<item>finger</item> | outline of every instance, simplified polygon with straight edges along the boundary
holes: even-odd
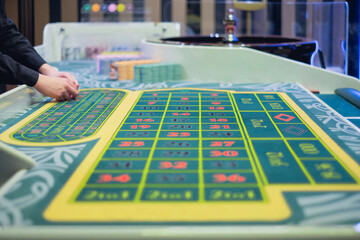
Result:
[[[79,92],[78,90],[70,85],[69,85],[67,89],[67,91],[68,95],[69,93],[70,99],[74,99],[78,96]]]
[[[70,74],[77,89],[78,89],[80,85],[79,84],[77,80],[74,75]]]
[[[62,96],[58,96],[60,97],[56,97],[55,100],[59,102],[65,101],[65,98]]]
[[[59,72],[58,75],[58,77],[65,78],[70,81],[69,82],[69,83],[74,86],[74,87],[78,89],[79,85],[79,84],[76,79],[73,75],[67,72]]]
[[[79,84],[75,77],[70,73],[66,72],[62,72],[63,75],[64,73],[64,77],[68,79],[74,86],[74,87],[78,89],[79,85]]]
[[[78,89],[80,85],[79,84],[77,80],[76,81],[75,76],[74,78],[73,76],[71,81],[75,88]]]
[[[70,94],[66,91],[62,94],[62,98],[65,100],[71,100]]]

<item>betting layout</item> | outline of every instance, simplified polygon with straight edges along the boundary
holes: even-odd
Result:
[[[117,90],[103,89],[105,90],[81,90],[76,100],[63,102],[52,103],[48,104],[52,107],[45,106],[45,110],[41,109],[39,114],[33,114],[37,117],[32,118],[10,135],[12,139],[28,143],[39,143],[43,145],[45,143],[53,143],[57,144],[91,137],[95,135],[116,109],[126,95],[126,92]]]
[[[56,104],[23,125],[12,134],[13,139],[29,142],[42,142],[41,137],[46,141],[57,142],[71,141],[81,137],[83,141],[96,131],[88,119],[97,119],[97,129],[102,127],[107,129],[95,147],[62,189],[45,213],[47,219],[57,221],[231,221],[280,220],[290,216],[290,211],[282,195],[285,191],[359,190],[359,166],[343,151],[284,93],[239,92],[192,89],[173,89],[169,90],[137,91],[85,90],[77,102],[68,102],[61,106]],[[83,113],[77,122],[69,121],[67,104],[74,104],[69,109],[89,107],[89,112]],[[40,136],[36,131],[54,116],[59,116],[70,123],[65,131],[60,119],[52,120],[51,129]],[[104,125],[108,118],[117,120],[117,124]],[[85,105],[88,99],[94,99],[93,103]],[[132,100],[122,102],[125,95]],[[118,113],[118,109],[129,110]],[[108,104],[104,104],[100,99],[106,100]],[[87,211],[91,206],[91,216]]]

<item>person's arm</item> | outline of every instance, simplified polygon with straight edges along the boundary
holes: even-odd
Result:
[[[79,84],[72,74],[65,72],[60,72],[45,62],[39,54],[35,50],[27,39],[20,33],[18,31],[14,23],[6,16],[5,9],[5,4],[4,0],[0,0],[0,81],[10,84],[25,84],[29,86],[32,86],[44,95],[52,97],[59,101],[73,99],[78,95],[78,90]]]
[[[18,30],[16,26],[7,16],[5,10],[5,4],[4,0],[0,0],[0,51],[1,53],[9,56],[17,62],[33,70],[37,71],[42,65],[46,63],[43,58],[39,55],[30,43]]]
[[[56,69],[46,63],[42,64],[37,71],[29,68],[19,63],[7,55],[0,53],[0,81],[7,84],[25,84],[38,90],[38,91],[46,96],[52,97],[58,101],[61,101],[75,99],[79,93],[78,91],[79,85],[77,81],[73,75],[67,72],[60,72]]]
[[[34,86],[38,80],[39,74],[38,72],[27,67],[17,62],[9,56],[5,55],[0,52],[0,80],[2,83],[15,85],[18,84],[25,84],[29,86]]]
[[[74,76],[69,73],[65,72],[60,72],[51,66],[47,64],[43,64],[39,69],[40,73],[22,65],[14,60],[10,57],[6,55],[0,53],[0,80],[7,84],[26,84],[37,89],[41,93],[45,95],[53,98],[59,101],[74,99],[79,94],[78,89],[79,85]]]

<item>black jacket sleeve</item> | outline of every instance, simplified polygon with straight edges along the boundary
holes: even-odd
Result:
[[[39,75],[38,70],[44,63],[46,63],[31,45],[29,41],[20,33],[18,31],[14,23],[6,16],[5,9],[5,0],[0,0],[0,82],[11,84],[25,84],[32,86],[36,84]]]

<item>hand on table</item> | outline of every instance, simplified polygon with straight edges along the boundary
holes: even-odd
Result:
[[[67,72],[59,72],[54,68],[47,64],[45,64],[40,67],[39,72],[40,72],[38,80],[34,87],[36,89],[41,93],[45,95],[53,98],[58,101],[61,101],[75,99],[79,93],[78,88],[79,88],[79,84],[76,79],[73,75]]]

